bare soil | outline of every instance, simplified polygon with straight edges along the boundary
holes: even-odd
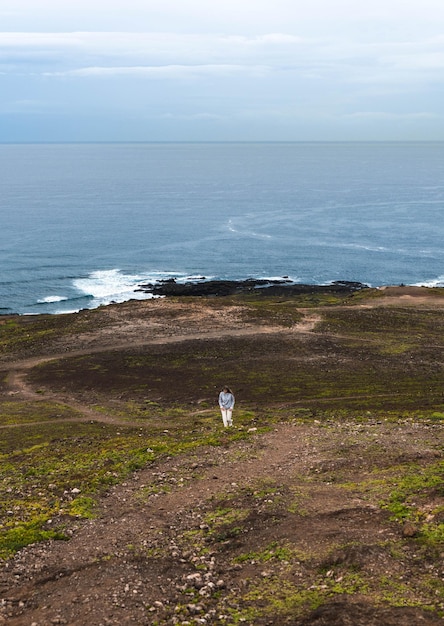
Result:
[[[177,456],[163,456],[99,496],[99,515],[92,520],[65,519],[71,539],[30,545],[2,564],[0,571],[0,622],[13,626],[83,625],[228,624],[319,626],[435,625],[444,623],[444,545],[431,552],[420,540],[417,524],[410,528],[394,518],[381,503],[388,494],[387,479],[405,466],[425,468],[442,460],[444,437],[442,422],[417,415],[425,396],[403,408],[398,388],[378,391],[387,400],[387,419],[375,388],[355,393],[340,386],[326,401],[304,387],[290,388],[278,399],[247,373],[274,370],[282,378],[289,367],[311,372],[320,367],[326,377],[346,363],[348,373],[359,370],[371,345],[371,337],[346,351],[357,335],[322,328],[326,309],[298,308],[299,321],[285,327],[269,319],[247,317],[242,303],[220,306],[211,300],[170,300],[135,302],[101,309],[96,326],[2,355],[0,398],[37,400],[44,396],[77,410],[79,420],[128,425],[115,408],[125,401],[151,399],[167,409],[179,404],[192,414],[213,415],[216,422],[220,419],[213,402],[224,376],[228,371],[238,399],[236,411],[253,412],[248,438],[200,448]],[[443,313],[444,301],[427,295],[425,290],[392,288],[379,298],[354,306],[374,309],[392,307]],[[232,352],[207,387],[192,362],[192,354],[210,362],[228,346]],[[438,487],[421,502],[423,516],[436,516],[444,505],[444,491]],[[133,372],[137,386],[122,382],[129,358],[143,360],[143,368]],[[421,355],[425,379],[441,348],[434,338],[430,360]],[[260,427],[272,412],[283,414],[265,433]],[[439,410],[443,400],[432,393],[428,410]],[[337,408],[338,419],[322,412],[330,405]],[[149,377],[150,385],[140,391],[141,382]]]

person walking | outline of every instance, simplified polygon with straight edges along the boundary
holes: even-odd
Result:
[[[232,392],[228,386],[224,386],[222,390],[219,395],[219,404],[222,416],[224,427],[232,426],[232,413],[234,406],[235,402],[235,398]]]

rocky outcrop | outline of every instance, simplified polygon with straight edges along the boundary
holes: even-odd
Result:
[[[177,283],[175,279],[170,279],[154,284],[141,285],[140,290],[158,296],[224,296],[253,293],[257,295],[272,296],[288,296],[304,294],[326,293],[339,294],[350,294],[369,287],[363,283],[346,281],[336,281],[327,285],[296,284],[288,279],[284,278],[280,280],[250,279],[236,281],[232,280],[212,280],[195,282]]]

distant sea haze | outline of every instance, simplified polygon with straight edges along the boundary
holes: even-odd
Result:
[[[444,143],[223,143],[169,144],[66,144],[0,145],[1,186],[0,203],[0,314],[64,313],[149,296],[137,290],[139,285],[168,278],[179,280],[269,278],[288,277],[295,282],[323,285],[336,280],[359,281],[369,285],[414,284],[444,286]]]

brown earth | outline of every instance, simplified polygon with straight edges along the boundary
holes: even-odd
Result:
[[[379,504],[382,495],[371,487],[376,471],[381,479],[409,461],[424,467],[442,458],[444,440],[442,423],[420,418],[385,419],[372,407],[373,391],[352,396],[348,388],[328,400],[340,410],[344,403],[366,406],[363,418],[324,419],[313,411],[309,420],[301,419],[308,407],[325,407],[323,399],[306,395],[302,400],[291,390],[276,402],[245,377],[236,387],[238,411],[251,409],[261,419],[262,411],[284,411],[285,418],[263,434],[252,421],[249,438],[157,460],[101,496],[99,517],[90,521],[69,520],[71,539],[30,545],[2,565],[0,583],[0,622],[13,626],[149,624],[282,624],[324,626],[431,625],[444,623],[443,547],[438,555],[424,551],[417,539],[415,526],[410,533]],[[242,305],[220,306],[204,301],[159,300],[106,307],[95,329],[47,342],[38,347],[3,355],[0,370],[5,374],[0,397],[38,400],[44,388],[46,399],[58,400],[80,412],[81,419],[128,425],[115,409],[119,402],[145,395],[168,408],[180,401],[191,413],[219,417],[212,403],[227,370],[222,362],[215,380],[205,386],[192,367],[191,354],[211,360],[227,346],[236,346],[236,354],[268,355],[277,370],[289,367],[282,355],[297,343],[299,353],[291,357],[299,369],[330,361],[333,350],[336,363],[347,360],[348,371],[361,367],[362,345],[355,363],[350,363],[351,355],[339,349],[340,334],[315,330],[324,318],[323,309],[298,309],[302,319],[289,327],[244,317]],[[362,307],[421,307],[425,310],[442,311],[444,302],[420,289],[389,288],[382,298],[362,303]],[[160,379],[142,393],[122,383],[126,359],[143,358],[142,379],[157,369]],[[444,498],[439,489],[423,507],[435,510]],[[169,367],[173,358],[190,362],[190,370]],[[86,357],[95,365],[86,371],[77,359]],[[427,591],[422,578],[426,569],[432,591]]]

